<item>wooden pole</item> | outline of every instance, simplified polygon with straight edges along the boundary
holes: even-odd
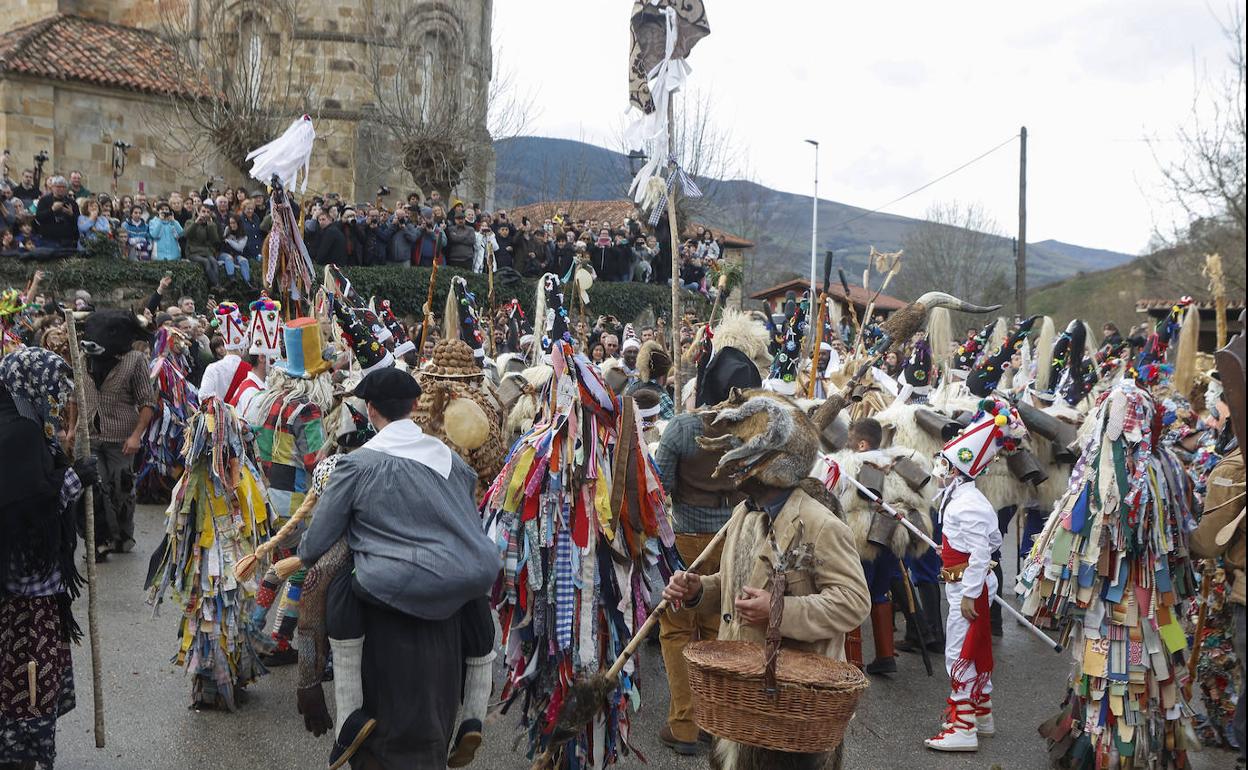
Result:
[[[487,331],[489,336],[488,343],[488,348],[491,358],[496,357],[497,353],[493,334],[496,309],[493,273],[494,269],[494,256],[493,249],[488,239],[485,244],[486,256],[486,264],[488,287],[488,300]]]
[[[1018,239],[1015,263],[1015,302],[1017,315],[1021,317],[1026,316],[1026,178],[1027,152],[1027,129],[1024,125],[1020,130],[1019,191],[1019,210]]]
[[[88,633],[91,657],[95,744],[97,748],[105,748],[104,707],[102,693],[102,668],[97,605],[98,596],[96,578],[95,531],[92,487],[86,487],[83,494],[85,528],[88,598]],[[83,361],[72,311],[65,310],[65,320],[75,386],[75,398],[78,404],[75,445],[75,454],[80,460],[91,454],[85,403],[85,379],[88,375]]]
[[[433,308],[432,304],[435,292],[436,278],[438,263],[435,257],[432,265],[427,298],[424,308],[424,322],[422,326],[420,342],[420,346],[417,352],[418,360],[423,363],[424,349],[425,343],[428,338],[429,328],[433,319]]]
[[[672,381],[674,393],[674,409],[676,414],[682,412],[681,357],[679,299],[679,268],[680,264],[679,243],[679,232],[676,213],[675,199],[678,192],[676,185],[670,183],[671,191],[667,198],[667,210],[669,222],[669,233],[672,253],[671,288],[671,343],[673,368]],[[668,134],[669,176],[675,172],[674,93],[668,97]]]

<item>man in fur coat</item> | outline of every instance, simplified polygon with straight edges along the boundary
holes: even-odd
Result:
[[[778,543],[813,544],[815,563],[788,576],[780,628],[784,646],[843,660],[845,634],[860,625],[870,610],[870,598],[850,530],[836,515],[801,487],[817,480],[807,478],[816,458],[819,439],[813,423],[792,401],[767,391],[737,391],[715,414],[711,425],[728,429],[724,435],[698,441],[705,448],[727,449],[714,473],[736,479],[747,500],[737,505],[728,524],[718,573],[707,575],[676,571],[664,592],[666,598],[720,619],[718,637],[722,640],[764,641],[772,596],[763,588],[768,584],[769,568],[760,557],[771,554],[769,531]],[[816,754],[793,754],[716,740],[710,766],[716,770],[824,770],[840,766],[840,751]]]

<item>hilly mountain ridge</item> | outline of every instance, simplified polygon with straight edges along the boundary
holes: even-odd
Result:
[[[713,229],[721,229],[755,242],[747,267],[747,286],[755,288],[809,272],[811,197],[780,191],[746,180],[697,180],[707,196],[698,205],[697,220]],[[552,200],[573,201],[625,199],[631,177],[627,155],[612,150],[573,140],[538,137],[516,137],[496,142],[496,197],[500,205],[515,206]],[[821,198],[819,204],[818,254],[833,249],[837,265],[846,267],[851,275],[861,272],[872,247],[882,251],[898,251],[912,231],[925,224],[924,220],[869,210]],[[1028,288],[1045,286],[1082,273],[1113,268],[1132,261],[1133,255],[1050,240],[1028,243]],[[1002,237],[991,241],[1003,256],[1013,254],[1013,240]]]

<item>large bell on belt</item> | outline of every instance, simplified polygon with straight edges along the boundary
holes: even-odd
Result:
[[[1075,445],[1077,441],[1077,431],[1075,427],[1054,416],[1027,404],[1019,403],[1015,406],[1027,429],[1053,442],[1054,446],[1054,458],[1056,462],[1067,464],[1074,463],[1078,458],[1079,452]]]
[[[916,424],[931,436],[937,437],[946,442],[955,437],[961,429],[960,424],[943,414],[934,410],[923,408],[918,408],[915,413]]]
[[[878,498],[882,499],[886,471],[874,465],[864,462],[859,470],[857,477],[858,482]],[[861,490],[857,490],[859,497],[865,500],[873,499]]]
[[[868,541],[891,551],[893,534],[900,524],[896,519],[886,513],[873,512],[871,521],[867,536]]]
[[[919,492],[930,482],[930,474],[924,470],[922,466],[908,457],[902,457],[893,466],[893,471],[897,473],[912,491]]]
[[[839,451],[847,446],[849,439],[848,424],[846,420],[834,419],[822,430],[821,435],[824,444],[831,447],[833,451]]]
[[[1016,479],[1038,486],[1044,482],[1048,477],[1035,455],[1027,450],[1021,450],[1006,456],[1007,468]]]

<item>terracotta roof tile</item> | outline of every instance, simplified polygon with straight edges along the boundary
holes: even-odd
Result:
[[[64,14],[58,14],[0,35],[0,71],[58,80],[90,83],[123,90],[147,93],[211,97],[215,92],[206,82],[185,71],[171,45],[153,32]]]

